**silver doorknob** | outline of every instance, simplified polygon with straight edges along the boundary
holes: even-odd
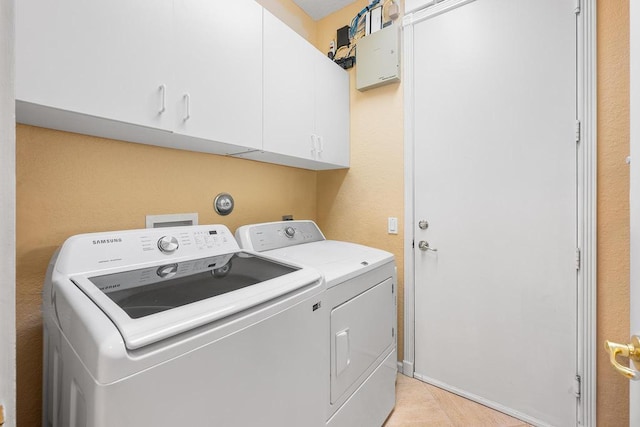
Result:
[[[438,250],[434,248],[431,248],[428,242],[426,241],[420,241],[418,245],[418,248],[423,251],[428,251],[437,252]]]
[[[420,220],[418,224],[419,228],[423,230],[425,230],[429,227],[429,223],[425,220]]]

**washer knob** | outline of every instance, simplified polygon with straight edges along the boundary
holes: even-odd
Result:
[[[160,251],[164,253],[173,253],[178,249],[179,245],[177,238],[170,236],[164,236],[159,239],[157,244]]]
[[[162,266],[157,269],[157,275],[162,278],[170,278],[176,275],[178,269],[178,265],[176,264],[171,264],[163,266]]]
[[[293,238],[295,234],[296,231],[295,230],[292,226],[287,226],[284,231],[287,238]]]

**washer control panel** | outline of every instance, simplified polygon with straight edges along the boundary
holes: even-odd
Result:
[[[326,240],[317,225],[312,221],[282,221],[277,222],[249,225],[241,227],[237,230],[235,235],[236,239],[242,248],[259,252],[287,247],[305,243]]]
[[[162,262],[168,265],[175,259],[187,257],[194,257],[198,258],[233,253],[239,251],[239,246],[226,226],[222,225],[199,225],[189,226],[117,231],[113,232],[84,234],[75,236],[67,240],[61,250],[72,254],[64,257],[64,261],[58,263],[58,271],[89,271],[148,262]],[[171,275],[170,268],[155,272],[157,276],[167,277]]]

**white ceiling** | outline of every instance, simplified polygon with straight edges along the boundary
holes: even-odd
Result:
[[[316,21],[321,19],[332,13],[345,7],[346,6],[355,2],[355,0],[293,0],[296,4],[306,12],[312,19]]]

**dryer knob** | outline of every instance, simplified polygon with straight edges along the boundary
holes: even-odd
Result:
[[[293,238],[295,234],[296,230],[293,227],[289,226],[285,228],[285,235],[289,238]]]
[[[172,253],[178,249],[179,245],[178,241],[175,237],[171,236],[162,236],[158,241],[158,247],[161,252],[166,253]]]

